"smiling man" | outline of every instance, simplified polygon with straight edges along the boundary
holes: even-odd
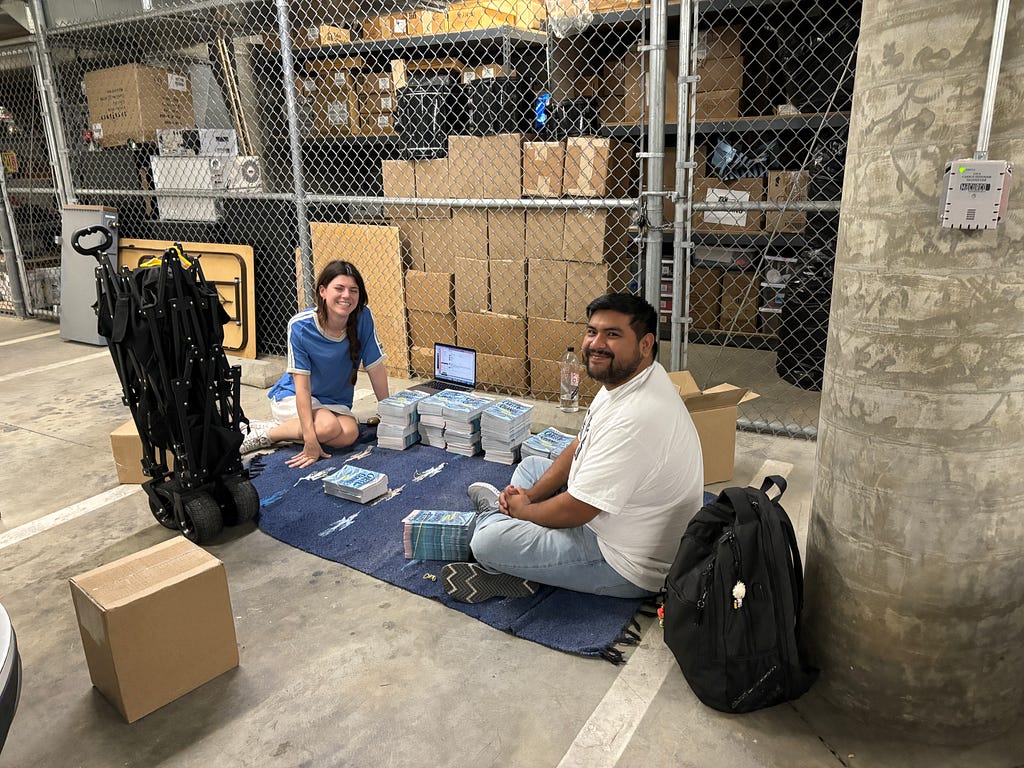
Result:
[[[702,501],[703,468],[698,434],[686,409],[657,357],[657,313],[647,301],[629,294],[609,294],[596,298],[587,308],[587,328],[581,351],[588,375],[603,385],[587,412],[578,438],[554,460],[528,456],[514,471],[510,485],[500,492],[486,483],[475,483],[467,490],[479,511],[470,547],[476,562],[446,564],[442,569],[443,586],[455,600],[477,602],[495,597],[524,597],[535,593],[540,583],[591,593],[621,597],[642,597],[660,591],[685,527]]]

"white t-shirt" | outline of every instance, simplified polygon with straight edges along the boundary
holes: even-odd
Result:
[[[691,417],[661,364],[656,362],[629,381],[610,391],[602,387],[587,412],[569,474],[568,494],[602,511],[587,525],[596,533],[603,556],[615,571],[634,584],[653,592],[661,589],[685,528],[703,500],[703,466],[699,439]]]

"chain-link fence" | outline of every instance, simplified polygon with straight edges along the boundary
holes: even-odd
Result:
[[[730,375],[760,391],[761,398],[746,404],[740,426],[776,434],[815,435],[827,334],[831,289],[861,3],[826,0],[781,3],[726,0],[700,4],[700,13],[693,15],[691,73],[697,75],[689,134],[678,143],[689,155],[690,206],[680,238],[686,245],[680,258],[665,266],[666,278],[688,265],[688,344],[683,364],[698,369],[705,383],[715,383]],[[663,314],[671,313],[679,297],[668,278],[663,281]]]
[[[177,240],[202,257],[207,275],[217,283],[234,326],[225,343],[236,355],[284,354],[288,318],[313,302],[315,274],[329,259],[347,259],[360,267],[392,376],[430,375],[435,341],[477,349],[480,390],[557,398],[559,360],[568,346],[581,344],[587,301],[608,290],[655,291],[674,364],[689,367],[704,386],[728,379],[757,388],[763,397],[746,407],[752,426],[805,435],[815,423],[838,212],[809,202],[839,200],[848,112],[858,5],[838,2],[703,2],[670,4],[661,30],[644,0],[473,0],[410,3],[254,2],[150,3],[147,11],[89,21],[60,15],[54,6],[42,27],[60,111],[73,203],[117,207],[121,262],[129,265]],[[663,229],[642,214],[651,199],[652,164],[661,164],[666,190],[681,178],[678,204],[666,203]],[[665,128],[649,124],[648,82],[665,83]],[[648,72],[653,31],[665,65]],[[673,239],[675,206],[685,211]]]
[[[0,261],[0,312],[53,319],[57,317],[61,301],[59,234],[61,229],[60,209],[55,192],[40,87],[40,71],[36,49],[30,45],[0,49],[0,160],[2,164],[4,216],[0,216],[0,237],[3,247],[3,257]]]

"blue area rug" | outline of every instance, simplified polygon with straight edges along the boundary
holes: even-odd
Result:
[[[402,519],[415,508],[462,510],[473,509],[465,490],[472,481],[487,481],[500,488],[508,484],[513,468],[418,444],[403,452],[376,448],[374,430],[363,428],[359,441],[351,447],[300,471],[287,467],[284,461],[299,450],[292,445],[253,460],[253,468],[260,473],[252,480],[261,497],[260,529],[273,537],[305,551],[348,566],[419,595],[430,598],[503,631],[564,652],[621,661],[622,655],[617,645],[637,643],[638,637],[629,627],[644,601],[596,596],[545,586],[529,598],[491,600],[478,604],[455,603],[444,591],[437,577],[443,562],[405,560]],[[320,473],[339,468],[346,463],[386,473],[390,490],[401,489],[401,493],[364,506],[325,494]]]

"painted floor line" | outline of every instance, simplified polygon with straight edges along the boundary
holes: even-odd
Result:
[[[578,734],[559,764],[559,768],[615,768],[650,706],[676,661],[664,642],[662,630],[655,624],[651,624],[638,647],[634,651],[616,679]],[[751,479],[749,485],[759,487],[761,479],[770,475],[780,475],[785,478],[793,468],[792,464],[769,459],[765,461]]]
[[[102,357],[109,357],[109,351],[105,350],[80,357],[62,361],[0,376],[0,383],[19,378],[60,368],[77,363],[93,360]]]
[[[0,342],[0,346],[6,346],[56,335],[60,334],[60,330],[53,330],[55,331],[45,332],[27,336]]]
[[[82,516],[141,491],[141,485],[125,484],[116,487],[92,497],[19,526],[0,535],[0,550],[74,519]]]
[[[573,743],[559,764],[559,768],[611,768],[617,764],[675,662],[671,653],[663,641],[661,630],[653,623],[602,700],[577,735]]]

